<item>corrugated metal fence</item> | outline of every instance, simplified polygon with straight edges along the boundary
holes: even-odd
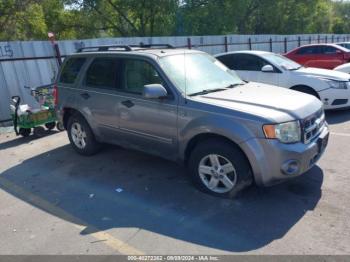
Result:
[[[78,48],[98,45],[125,44],[138,44],[141,42],[145,44],[159,43],[162,44],[171,44],[178,47],[198,49],[213,54],[229,51],[252,49],[270,51],[278,53],[283,53],[298,46],[311,43],[350,41],[350,35],[337,35],[323,34],[321,35],[242,35],[178,37],[143,37],[121,38],[105,38],[81,40],[76,40],[58,41],[59,49],[63,58],[67,55],[75,52]],[[58,65],[54,50],[49,41],[16,41],[14,42],[0,42],[0,123],[7,121],[10,117],[10,97],[14,95],[20,95],[24,103],[35,105],[34,99],[30,96],[28,90],[23,86],[37,86],[50,83],[54,80],[58,70]]]

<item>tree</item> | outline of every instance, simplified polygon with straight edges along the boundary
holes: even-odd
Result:
[[[0,38],[7,40],[23,40],[42,39],[46,33],[47,29],[44,17],[44,13],[40,1],[36,0],[1,0],[0,3]]]
[[[58,39],[77,39],[103,37],[116,37],[186,35],[252,34],[290,34],[313,33],[346,33],[350,31],[350,25],[347,21],[350,17],[350,1],[314,0],[0,0],[0,40],[24,40],[47,39],[47,31],[55,32]]]

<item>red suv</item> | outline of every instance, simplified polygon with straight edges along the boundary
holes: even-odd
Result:
[[[315,67],[319,68],[332,69],[340,65],[345,63],[350,62],[350,50],[338,45],[332,44],[313,44],[311,45],[306,45],[295,49],[285,54],[286,57],[308,67]]]

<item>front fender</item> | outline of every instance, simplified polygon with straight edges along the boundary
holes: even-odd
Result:
[[[196,118],[186,123],[186,120],[182,119],[179,120],[180,126],[184,126],[179,131],[179,155],[182,160],[185,159],[185,153],[187,146],[192,139],[199,135],[208,134],[212,134],[224,137],[232,141],[238,145],[251,138],[256,137],[262,137],[262,129],[259,128],[260,125],[256,122],[248,120],[238,119],[233,118],[214,114],[215,115],[209,115]]]

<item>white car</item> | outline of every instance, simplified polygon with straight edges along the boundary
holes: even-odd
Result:
[[[313,95],[320,99],[324,104],[324,109],[336,109],[350,107],[350,77],[348,74],[331,70],[315,68],[307,68],[287,58],[277,54],[261,51],[239,51],[226,53],[216,55],[216,58],[224,64],[230,69],[236,72],[243,80],[248,81],[264,83],[292,89]]]
[[[333,69],[334,70],[341,72],[343,72],[349,74],[350,74],[350,63],[346,63],[344,64],[343,64]]]

